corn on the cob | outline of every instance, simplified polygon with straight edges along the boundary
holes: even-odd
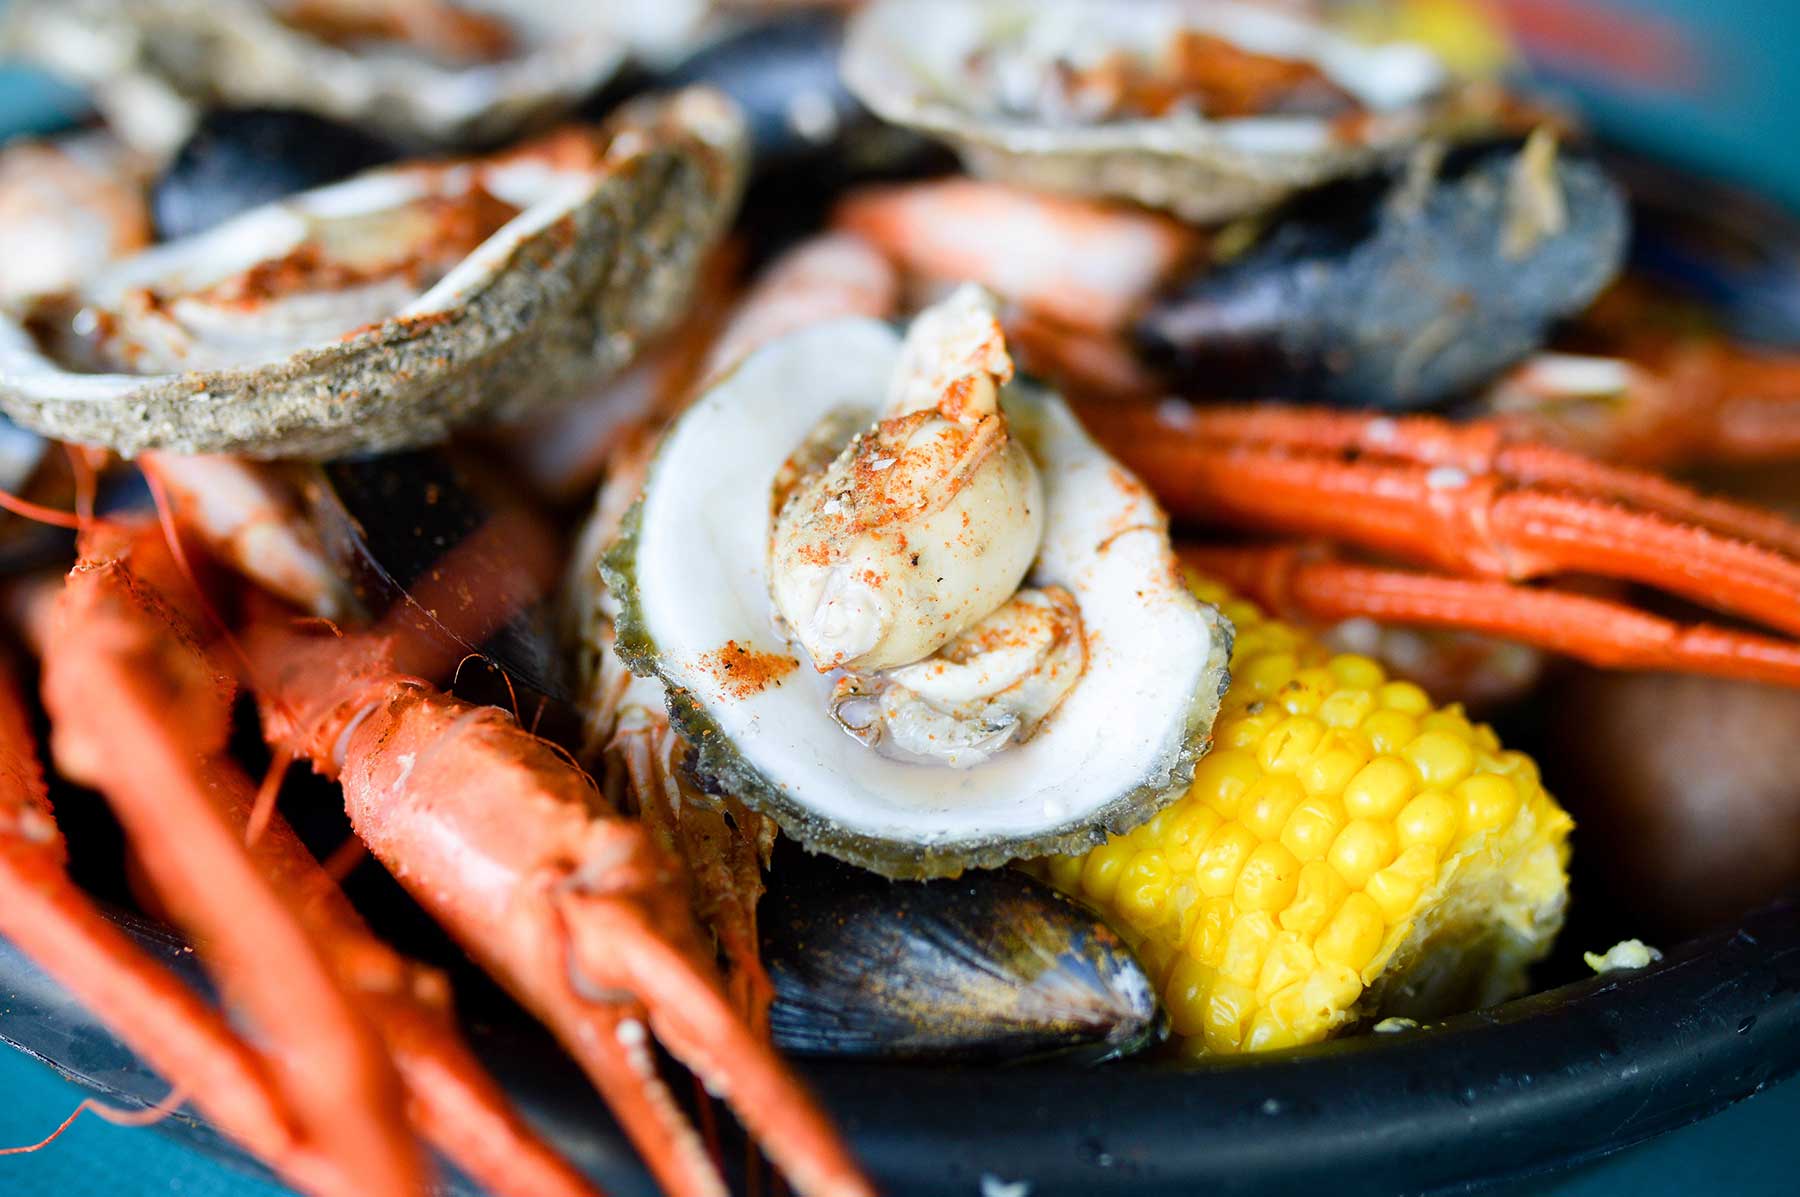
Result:
[[[1532,759],[1503,749],[1489,726],[1471,724],[1457,705],[1436,709],[1418,686],[1388,679],[1380,664],[1363,656],[1337,654],[1205,580],[1195,579],[1195,591],[1224,610],[1237,626],[1230,688],[1219,716],[1214,751],[1201,762],[1189,793],[1142,827],[1079,856],[1045,862],[1053,883],[1098,905],[1133,939],[1163,998],[1183,1052],[1201,1054],[1264,1050],[1316,1041],[1354,1021],[1385,1015],[1429,1017],[1502,999],[1522,986],[1524,968],[1547,951],[1563,917],[1570,818],[1542,788]]]

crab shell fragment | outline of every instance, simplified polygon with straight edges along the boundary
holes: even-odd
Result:
[[[1016,379],[1001,392],[1001,409],[1043,476],[1044,538],[1025,585],[1065,587],[1079,604],[1088,639],[1085,673],[1033,736],[966,769],[914,763],[876,753],[845,731],[830,715],[833,679],[802,663],[774,619],[769,583],[772,485],[791,454],[823,420],[855,411],[867,427],[901,356],[901,339],[888,325],[858,318],[813,326],[761,349],[696,401],[664,435],[637,504],[601,564],[607,590],[619,604],[617,653],[635,673],[663,681],[672,723],[692,748],[695,776],[761,810],[804,845],[893,878],[945,876],[1022,857],[1077,850],[1141,823],[1184,791],[1206,747],[1227,675],[1230,625],[1187,590],[1172,555],[1165,518],[1145,488],[1092,443],[1060,398]]]
[[[0,317],[0,408],[20,424],[57,439],[102,445],[129,456],[148,449],[322,458],[358,451],[386,451],[438,441],[459,424],[520,413],[625,365],[640,344],[681,313],[705,254],[725,228],[742,188],[745,148],[743,125],[731,103],[715,92],[695,89],[629,106],[602,131],[570,128],[490,158],[386,168],[259,208],[195,237],[164,244],[116,263],[73,296],[75,327],[124,328],[126,310],[161,340],[125,345],[109,364],[130,364],[138,352],[163,365],[187,351],[208,364],[171,372],[83,373],[56,359],[24,322]],[[385,265],[377,287],[361,286],[355,269],[316,268],[310,237],[329,222],[382,221],[412,205],[453,204],[491,198],[516,213],[417,295],[401,290],[399,310],[367,311],[371,291],[388,297],[410,276],[408,260]],[[293,261],[310,262],[317,289],[267,298],[252,283]]]
[[[15,0],[0,31],[3,48],[90,87],[109,123],[145,153],[168,154],[185,138],[200,108],[225,104],[298,108],[380,131],[406,144],[450,147],[492,143],[567,111],[614,75],[634,50],[671,47],[690,35],[709,7],[703,0],[550,4],[527,0],[494,0],[453,4],[431,0]],[[404,26],[423,17],[454,31],[458,25],[487,31],[493,44],[450,53]],[[398,26],[386,37],[379,27],[384,17]]]
[[[1305,19],[1226,0],[1151,0],[1122,4],[1098,0],[877,0],[853,20],[842,67],[850,90],[884,119],[936,135],[955,146],[971,173],[1044,190],[1136,201],[1196,222],[1224,220],[1268,207],[1297,190],[1356,171],[1382,155],[1401,150],[1444,122],[1454,109],[1447,72],[1429,51],[1412,44],[1362,45]],[[970,65],[1003,51],[1015,55],[1004,72],[1009,90],[1031,95],[1053,85],[1057,72],[1098,66],[1113,51],[1154,61],[1183,32],[1214,38],[1255,55],[1316,67],[1328,85],[1342,90],[1361,107],[1345,119],[1274,113],[1211,119],[1193,110],[1088,121],[1019,106],[1019,96],[1002,97],[976,77]]]

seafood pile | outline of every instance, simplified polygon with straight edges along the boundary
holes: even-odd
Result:
[[[81,132],[0,149],[1,569],[19,658],[35,657],[51,771],[41,766],[19,659],[0,672],[0,932],[98,1013],[202,1118],[307,1194],[425,1194],[436,1154],[493,1193],[590,1195],[594,1186],[522,1117],[463,1040],[450,992],[483,971],[580,1066],[664,1192],[729,1192],[710,1099],[722,1099],[794,1193],[850,1197],[876,1188],[785,1056],[968,1062],[1260,1053],[1500,1003],[1527,990],[1567,918],[1573,824],[1609,825],[1618,769],[1503,747],[1554,668],[1655,711],[1675,672],[1774,712],[1800,680],[1800,528],[1781,512],[1651,471],[1800,456],[1800,363],[1644,266],[1646,241],[1696,220],[1587,143],[1571,119],[1411,44],[1369,45],[1297,5],[1230,0],[594,5],[87,0],[10,7],[4,43],[89,87],[99,119]],[[1794,879],[1800,800],[1768,778],[1681,804],[1668,825],[1717,824],[1754,802],[1762,849],[1729,900],[1746,906]],[[467,959],[413,959],[352,879],[366,852]],[[103,898],[83,887],[84,829],[56,821],[65,787],[98,791],[128,847]],[[125,903],[192,936],[208,985],[163,969],[116,925]],[[299,763],[341,791],[344,818],[322,842]],[[659,1049],[695,1075],[698,1118],[673,1097]],[[1705,836],[1708,867],[1730,867],[1749,847]]]

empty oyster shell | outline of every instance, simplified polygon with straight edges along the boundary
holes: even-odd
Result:
[[[199,108],[222,104],[293,107],[379,130],[406,143],[448,146],[491,143],[571,108],[614,74],[634,48],[670,45],[687,37],[708,9],[705,0],[549,4],[528,0],[482,0],[476,3],[411,0],[15,0],[0,35],[4,49],[89,86],[107,121],[138,148],[158,156],[169,154],[187,135]]]
[[[102,444],[128,455],[147,449],[316,457],[413,446],[441,439],[457,424],[520,412],[626,363],[640,342],[680,313],[701,260],[733,212],[743,177],[744,133],[734,106],[719,94],[697,89],[631,105],[602,131],[569,129],[491,158],[389,167],[254,210],[196,237],[164,244],[117,262],[56,306],[40,305],[25,322],[0,319],[0,407],[26,427],[60,439]]]
[[[1363,46],[1308,20],[1224,0],[1145,0],[1124,5],[1101,0],[876,0],[853,21],[842,68],[852,92],[884,118],[940,136],[958,148],[971,172],[1042,189],[1136,200],[1196,221],[1221,220],[1268,206],[1291,192],[1354,170],[1380,154],[1411,143],[1445,117],[1448,75],[1436,58],[1421,46]]]
[[[1132,828],[1184,791],[1209,737],[1226,674],[1229,626],[1187,591],[1174,561],[1164,516],[1145,488],[1093,443],[1058,397],[1016,380],[999,389],[1000,412],[1042,479],[1042,536],[1023,583],[1030,588],[1062,587],[1078,608],[1087,650],[1079,678],[1032,733],[972,762],[895,759],[848,733],[831,711],[841,672],[802,664],[771,599],[774,488],[795,455],[824,424],[867,429],[903,355],[901,339],[885,323],[849,319],[810,327],[756,352],[688,408],[664,435],[638,501],[601,566],[607,589],[619,604],[617,653],[634,672],[663,681],[672,723],[694,749],[696,773],[769,816],[805,845],[891,877],[931,877],[1099,842],[1105,832]],[[920,532],[890,565],[893,570],[962,569],[954,542]],[[941,497],[926,496],[902,530],[910,536]],[[912,592],[875,579],[881,601],[907,602]]]

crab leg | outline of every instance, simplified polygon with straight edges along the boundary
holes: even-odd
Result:
[[[406,1089],[406,1114],[422,1135],[468,1174],[496,1193],[526,1193],[548,1197],[591,1197],[594,1190],[520,1119],[459,1036],[450,1007],[448,984],[438,972],[408,960],[374,937],[329,876],[277,813],[253,835],[252,856],[258,869],[315,943],[340,984],[381,1037]],[[152,598],[142,615],[148,620],[171,617],[150,607],[178,608],[186,586],[161,537],[145,535],[129,546],[128,568],[141,593]],[[255,789],[241,769],[226,756],[199,760],[194,771],[232,834],[241,839],[254,821]],[[180,714],[203,721],[228,719],[228,708],[202,709],[209,696],[199,695]],[[230,691],[211,696],[228,705]],[[168,635],[180,636],[181,629],[164,625]]]
[[[1682,625],[1603,599],[1500,582],[1447,577],[1351,564],[1295,546],[1224,548],[1188,546],[1179,551],[1183,562],[1275,611],[1313,622],[1330,623],[1357,617],[1403,625],[1450,628],[1488,633],[1579,659],[1602,668],[1685,671],[1800,687],[1800,644],[1708,625]]]
[[[351,1191],[326,1160],[301,1145],[260,1060],[229,1028],[223,1015],[134,945],[95,906],[65,873],[66,850],[46,795],[23,706],[9,672],[0,674],[0,931],[93,1010],[154,1069],[201,1109],[213,1124],[297,1186],[316,1191]]]
[[[261,695],[268,738],[343,782],[347,810],[359,836],[420,902],[487,968],[554,1030],[601,1090],[661,1185],[674,1194],[713,1194],[725,1191],[699,1140],[654,1073],[650,1032],[731,1105],[800,1193],[853,1195],[871,1191],[822,1113],[772,1052],[736,1016],[718,985],[677,866],[641,824],[611,815],[587,775],[497,709],[472,706],[391,670],[387,637],[360,636],[338,641],[298,627],[265,599],[252,616],[249,652],[267,686]]]
[[[1454,426],[1300,410],[1224,408],[1159,422],[1161,436],[1118,435],[1118,424],[1098,429],[1176,515],[1298,535],[1335,538],[1477,577],[1518,581],[1564,573],[1584,573],[1642,582],[1717,609],[1745,615],[1784,631],[1800,633],[1800,561],[1782,550],[1797,536],[1794,528],[1772,517],[1690,494],[1670,484],[1534,446],[1513,446],[1476,455],[1459,455]]]
[[[209,787],[205,763],[222,757],[229,728],[229,684],[197,648],[155,587],[144,585],[131,569],[133,533],[100,524],[86,535],[82,555],[58,601],[45,646],[43,687],[58,765],[65,774],[106,794],[163,905],[198,938],[227,999],[250,1018],[267,1045],[260,1058],[305,1147],[329,1158],[336,1173],[314,1191],[350,1194],[424,1194],[427,1168],[401,1116],[400,1085],[377,1036],[351,1002],[292,910],[262,877]]]

